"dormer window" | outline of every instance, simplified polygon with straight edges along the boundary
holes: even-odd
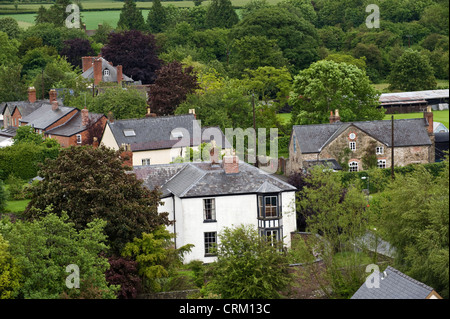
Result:
[[[109,69],[105,69],[103,72],[103,75],[106,76],[110,76],[110,70]]]

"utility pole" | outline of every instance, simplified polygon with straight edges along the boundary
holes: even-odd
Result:
[[[394,115],[392,115],[391,118],[391,177],[393,181],[395,179],[394,170]]]
[[[258,167],[258,160],[257,151],[257,147],[256,126],[256,121],[255,106],[254,93],[252,93],[252,99],[253,117],[253,121],[254,137],[254,148],[255,162],[255,166]]]

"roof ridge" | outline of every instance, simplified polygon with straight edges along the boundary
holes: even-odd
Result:
[[[207,173],[206,171],[199,168],[195,165],[191,165],[193,164],[190,162],[188,162],[186,166],[186,167],[188,166],[193,167],[198,170],[198,171],[202,173],[200,177],[195,180],[195,181],[191,183],[191,185],[182,192],[179,197],[185,196],[187,192],[192,189],[194,185],[204,177]]]
[[[429,286],[424,283],[417,280],[394,268],[390,266],[388,266],[386,270],[390,269],[389,270],[406,279],[411,282],[429,290],[434,290],[433,288]]]
[[[193,114],[180,114],[178,115],[169,115],[165,116],[149,117],[136,118],[124,119],[119,119],[113,120],[115,121],[110,123],[113,124],[117,122],[131,121],[144,120],[149,120],[162,119],[178,117],[189,116],[195,117],[194,116]]]

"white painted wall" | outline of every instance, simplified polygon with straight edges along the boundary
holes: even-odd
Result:
[[[217,258],[213,256],[205,256],[204,243],[204,232],[215,232],[219,235],[225,227],[236,227],[242,224],[249,225],[253,225],[256,230],[258,226],[257,213],[257,199],[256,195],[232,195],[230,196],[207,197],[201,198],[185,198],[181,199],[175,196],[175,214],[176,246],[180,247],[187,244],[193,244],[194,246],[191,252],[185,256],[184,262],[188,263],[193,260],[200,260],[206,263],[214,262]],[[285,245],[290,249],[290,233],[296,230],[295,201],[295,192],[282,193],[283,234]],[[204,222],[203,215],[203,199],[208,198],[215,198],[216,212],[216,222]],[[166,205],[159,208],[160,212],[166,211],[170,213],[169,218],[173,221],[173,199],[171,197],[162,200]],[[174,233],[174,226],[169,226],[168,230]],[[217,238],[219,242],[219,236]]]

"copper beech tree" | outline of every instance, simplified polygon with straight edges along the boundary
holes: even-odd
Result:
[[[125,158],[120,157],[121,151],[115,151],[102,147],[94,148],[90,146],[76,146],[63,149],[57,159],[46,161],[38,174],[44,179],[32,189],[32,198],[24,213],[26,218],[32,219],[38,217],[40,211],[51,205],[54,213],[61,214],[64,210],[77,229],[83,229],[90,222],[97,218],[107,221],[105,232],[108,237],[111,253],[119,255],[125,244],[132,241],[136,237],[140,237],[143,232],[151,232],[161,225],[170,225],[167,213],[158,213],[157,209],[160,202],[160,194],[158,190],[151,191],[142,186],[142,181],[138,180],[134,174],[128,172],[131,168],[124,165]]]

